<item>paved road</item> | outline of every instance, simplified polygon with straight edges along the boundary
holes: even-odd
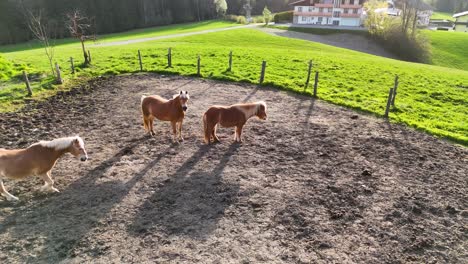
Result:
[[[167,39],[181,37],[196,35],[217,32],[231,30],[243,28],[248,28],[255,27],[258,25],[256,24],[248,24],[250,25],[246,25],[224,28],[212,29],[193,32],[189,32],[185,33],[175,34],[159,36],[152,37],[142,38],[127,40],[111,42],[101,43],[94,44],[93,47],[101,47],[114,46],[131,44],[145,42],[149,41]]]
[[[345,32],[327,35],[317,35],[308,33],[304,33],[273,28],[257,27],[258,30],[265,32],[272,35],[285,37],[306,40],[315,42],[319,42],[325,44],[334,46],[353,50],[370,54],[394,59],[398,59],[396,56],[387,51],[374,41],[362,36]]]

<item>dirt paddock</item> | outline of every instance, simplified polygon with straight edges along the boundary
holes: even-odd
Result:
[[[0,198],[0,263],[120,263],[176,262],[228,263],[468,263],[467,149],[406,128],[306,97],[267,88],[195,79],[154,75],[134,75],[99,79],[69,92],[63,92],[45,102],[27,107],[20,113],[0,114],[0,148],[24,147],[39,140],[77,134],[84,138],[90,159],[85,164],[67,156],[59,161],[53,172],[60,194],[44,194],[39,192],[41,182],[37,179],[19,182],[6,181],[6,187],[21,200],[15,204]],[[201,116],[210,104],[228,104],[262,99],[268,103],[268,121],[251,119],[245,127],[243,144],[233,144],[233,129],[218,129],[221,143],[209,146],[203,145]],[[156,137],[152,138],[144,135],[139,107],[141,93],[153,93],[168,97],[182,89],[190,91],[191,99],[184,124],[185,142],[179,145],[171,144],[170,123],[155,122]]]

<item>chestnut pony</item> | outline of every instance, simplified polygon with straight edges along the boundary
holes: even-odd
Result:
[[[157,95],[147,96],[141,96],[141,106],[143,118],[144,128],[150,135],[154,136],[153,123],[154,119],[156,118],[162,121],[170,121],[172,126],[173,134],[173,141],[178,143],[177,137],[177,133],[179,141],[183,141],[182,132],[182,125],[185,114],[184,112],[187,110],[187,103],[190,97],[187,91],[180,91],[180,93],[173,96],[173,99],[167,100]]]
[[[267,119],[266,109],[267,107],[265,102],[261,101],[260,102],[239,104],[228,106],[213,106],[208,109],[203,116],[204,130],[204,138],[206,143],[210,144],[212,136],[214,142],[219,142],[219,139],[216,134],[217,123],[224,127],[236,127],[234,140],[237,142],[241,142],[242,129],[249,118],[256,116],[263,120]]]
[[[51,177],[51,171],[59,158],[66,153],[70,153],[76,157],[79,156],[81,161],[86,161],[88,157],[85,149],[83,140],[78,136],[71,137],[61,138],[50,141],[42,141],[34,144],[25,149],[16,149],[10,150],[4,149],[0,149],[0,193],[10,201],[14,200],[18,200],[18,198],[10,194],[5,188],[3,184],[3,179],[8,178],[18,180],[32,175],[41,177],[45,183],[41,188],[42,191],[60,192],[53,186],[54,182]]]

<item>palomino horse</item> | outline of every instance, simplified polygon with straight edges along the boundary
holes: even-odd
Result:
[[[11,194],[5,189],[2,179],[6,178],[18,180],[32,175],[39,176],[43,179],[45,183],[41,188],[42,191],[60,192],[53,186],[54,182],[51,177],[51,171],[59,158],[66,153],[70,153],[76,157],[79,156],[81,161],[86,161],[88,157],[85,149],[83,140],[78,136],[61,138],[50,141],[41,141],[32,145],[25,149],[16,149],[12,150],[0,149],[0,193],[10,201],[19,199]]]
[[[218,123],[224,127],[236,127],[235,134],[235,142],[241,142],[242,128],[249,118],[256,116],[263,120],[267,119],[266,109],[267,107],[265,102],[262,101],[254,103],[237,104],[229,106],[212,106],[206,111],[203,117],[204,128],[205,142],[209,144],[212,136],[215,143],[220,141],[216,134],[216,128]]]
[[[154,118],[156,118],[162,121],[170,121],[172,126],[173,134],[173,141],[177,143],[177,133],[178,131],[179,140],[183,141],[182,134],[182,125],[185,114],[184,112],[187,110],[187,103],[189,99],[189,95],[187,91],[180,91],[180,93],[173,96],[173,99],[167,100],[157,95],[149,96],[141,96],[141,106],[145,131],[149,132],[150,135],[154,136],[153,124]]]

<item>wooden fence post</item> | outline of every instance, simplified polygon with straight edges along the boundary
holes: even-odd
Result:
[[[88,54],[88,61],[90,64],[92,60],[91,57],[90,50],[87,50]]]
[[[319,73],[320,72],[316,71],[315,76],[314,88],[313,95],[315,97],[317,97],[317,90],[319,78]]]
[[[392,99],[393,92],[393,88],[390,88],[390,89],[389,93],[386,107],[384,117],[387,118],[388,118],[388,116],[389,112]]]
[[[140,71],[143,71],[143,67],[142,62],[141,54],[140,50],[138,50],[138,54],[140,69]]]
[[[399,77],[397,74],[395,77],[393,92],[392,100],[391,104],[394,108],[395,104],[394,104],[395,102],[395,98],[397,94],[397,88],[399,84]]]
[[[76,73],[75,72],[74,64],[73,57],[70,57],[71,71],[72,74]]]
[[[228,71],[232,71],[232,53],[234,52],[230,51],[229,56],[229,62]]]
[[[60,67],[59,67],[58,63],[55,63],[55,67],[57,75],[56,79],[56,83],[58,84],[62,84],[63,82],[63,81],[61,77]]]
[[[172,52],[171,48],[168,48],[168,52],[167,56],[168,62],[168,67],[172,67]]]
[[[262,84],[264,80],[266,65],[266,63],[268,62],[264,61],[262,63],[261,73],[259,83]]]
[[[28,96],[32,96],[32,92],[30,84],[28,78],[26,71],[23,70],[22,72],[23,74],[24,82],[25,82],[28,93]]]
[[[200,71],[201,73],[201,59],[200,55],[198,55],[197,62],[197,75],[200,76],[201,76]]]
[[[309,63],[308,72],[306,81],[306,85],[304,89],[307,89],[309,85],[310,78],[312,66],[312,60],[310,60]]]

